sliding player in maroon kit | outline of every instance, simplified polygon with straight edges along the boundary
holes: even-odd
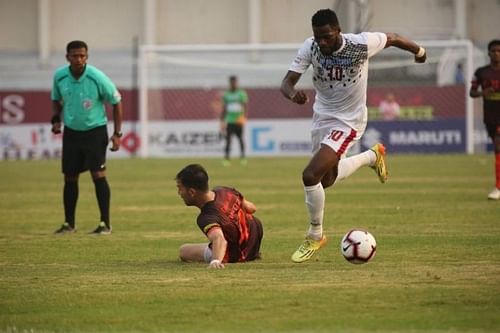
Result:
[[[494,145],[496,178],[496,185],[492,192],[489,192],[488,199],[495,200],[500,200],[500,40],[491,40],[488,45],[488,54],[490,58],[490,64],[483,67],[478,68],[475,72],[469,93],[472,98],[483,97],[483,119],[488,135],[491,139]]]
[[[204,262],[209,263],[209,268],[224,268],[224,263],[251,261],[260,258],[260,246],[263,235],[262,222],[252,214],[256,211],[256,206],[251,202],[245,199],[241,193],[234,188],[224,187],[219,187],[209,190],[208,175],[205,169],[200,164],[190,164],[181,170],[176,177],[178,193],[187,206],[196,206],[201,210],[197,218],[197,225],[207,237],[210,243],[192,244],[185,244],[180,247],[180,259],[189,262]]]

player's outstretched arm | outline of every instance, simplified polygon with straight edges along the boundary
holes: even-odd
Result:
[[[308,96],[304,91],[295,89],[295,86],[300,78],[302,74],[292,71],[288,71],[282,82],[280,91],[285,97],[295,103],[300,104],[305,104],[308,100]]]
[[[209,231],[207,235],[208,238],[212,244],[212,261],[209,263],[208,268],[215,268],[217,269],[224,268],[224,264],[222,263],[227,247],[227,242],[225,238],[221,228],[217,227],[212,227]]]
[[[402,36],[396,33],[386,33],[387,37],[386,48],[392,46],[411,52],[415,55],[415,62],[420,63],[424,63],[426,60],[426,50],[422,47],[413,41]]]

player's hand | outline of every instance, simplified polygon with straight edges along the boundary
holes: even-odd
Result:
[[[215,259],[211,261],[208,266],[209,269],[223,269],[225,267],[223,263],[219,260],[217,259]]]
[[[487,97],[495,92],[495,89],[492,87],[487,87],[482,90],[482,95],[485,97]]]
[[[244,125],[245,124],[247,119],[246,119],[245,115],[241,115],[237,120],[236,123],[240,125]]]
[[[425,49],[421,47],[419,51],[423,50],[423,54],[421,56],[417,56],[420,55],[417,53],[414,58],[416,63],[425,63],[427,56],[426,51]]]
[[[121,138],[114,134],[113,134],[110,139],[110,140],[112,144],[112,147],[109,149],[114,152],[119,150],[121,142]]]
[[[421,57],[419,57],[415,56],[415,62],[418,63],[425,63],[426,59],[426,53],[423,53],[425,54]]]
[[[60,134],[61,132],[62,123],[61,122],[57,122],[52,124],[52,128],[51,129],[52,133],[56,134]]]
[[[300,90],[299,90],[292,96],[291,96],[290,100],[295,103],[301,105],[306,103],[310,100],[309,99],[307,95],[304,91]]]
[[[219,128],[219,130],[222,135],[226,135],[226,123],[224,121],[220,121]]]

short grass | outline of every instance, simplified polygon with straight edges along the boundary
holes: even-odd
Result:
[[[289,258],[303,238],[307,225],[301,174],[307,158],[250,159],[247,167],[236,165],[224,169],[216,159],[187,160],[183,159],[111,160],[108,165],[108,176],[112,191],[112,217],[114,234],[98,237],[86,234],[97,226],[98,216],[93,186],[88,174],[81,174],[77,217],[78,231],[75,235],[57,236],[52,234],[62,221],[62,179],[59,161],[0,162],[0,332],[500,332],[500,203],[485,200],[493,182],[493,161],[490,155],[399,155],[390,158],[390,181],[382,186],[369,168],[362,169],[346,181],[327,191],[325,230],[330,242],[309,263],[293,264]],[[209,171],[212,185],[229,185],[237,187],[258,206],[258,216],[264,221],[263,261],[229,265],[223,270],[208,270],[204,264],[186,264],[178,261],[178,249],[181,243],[206,241],[194,222],[198,209],[184,206],[177,194],[174,178],[178,170],[189,162],[201,162]],[[378,242],[378,253],[371,263],[353,266],[342,258],[339,243],[343,234],[355,226],[371,230]]]

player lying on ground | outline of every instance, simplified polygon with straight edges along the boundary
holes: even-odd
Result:
[[[260,258],[260,246],[263,235],[262,222],[252,214],[256,212],[256,206],[251,202],[245,199],[241,193],[234,188],[224,187],[219,187],[209,190],[207,171],[201,165],[191,164],[182,169],[176,176],[177,187],[179,195],[187,206],[196,206],[201,210],[197,218],[197,224],[208,239],[210,243],[194,244],[185,244],[180,247],[180,259],[189,262],[209,262],[209,268],[224,268],[224,263],[231,263],[249,261]]]

